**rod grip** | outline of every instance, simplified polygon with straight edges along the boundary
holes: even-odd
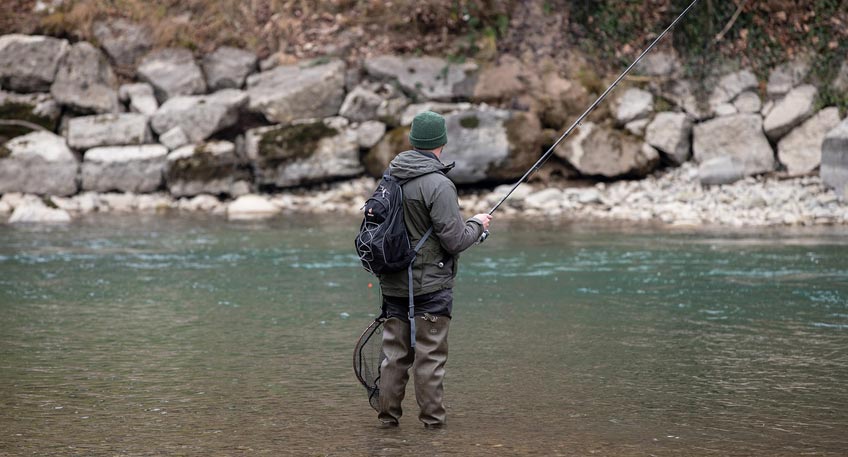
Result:
[[[485,230],[480,237],[478,241],[478,244],[480,244],[484,242],[489,236],[489,231],[487,230]]]

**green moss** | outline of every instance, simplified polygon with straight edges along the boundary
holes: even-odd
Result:
[[[241,164],[236,161],[232,157],[212,155],[206,148],[206,144],[198,145],[192,156],[176,160],[169,168],[166,178],[168,182],[185,181],[196,181],[207,182],[219,179],[250,179],[249,171]]]
[[[40,125],[51,131],[55,128],[55,121],[47,117],[37,115],[33,113],[33,107],[30,105],[11,102],[0,105],[0,119],[17,120],[21,120]],[[0,125],[0,138],[8,139],[26,134],[33,131],[27,127],[14,125]]]
[[[336,129],[330,127],[321,122],[286,126],[271,130],[262,135],[259,142],[259,154],[266,166],[274,166],[291,161],[311,157],[317,148],[318,144],[322,139],[335,136],[339,133]]]
[[[1,145],[0,146],[0,159],[2,159],[9,156],[11,153],[5,146]]]
[[[673,110],[675,105],[665,97],[656,97],[655,102],[654,111],[658,112],[669,111]]]
[[[474,129],[480,126],[480,121],[478,117],[474,115],[470,115],[462,118],[459,122],[462,127],[468,129]]]

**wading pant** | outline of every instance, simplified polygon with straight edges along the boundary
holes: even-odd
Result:
[[[385,320],[383,332],[383,350],[386,356],[381,366],[379,406],[380,410],[378,417],[382,423],[397,424],[402,414],[401,403],[404,397],[409,374],[409,367],[413,367],[415,394],[420,409],[419,420],[426,425],[443,425],[446,420],[446,413],[443,403],[443,383],[448,352],[448,344],[447,340],[450,321],[450,317],[426,314],[416,317],[416,345],[413,352],[410,346],[410,326],[408,321],[393,317]]]

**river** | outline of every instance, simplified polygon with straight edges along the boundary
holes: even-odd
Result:
[[[684,230],[650,227],[496,221],[490,240],[463,255],[455,298],[446,385],[447,429],[426,431],[416,420],[417,407],[410,389],[400,429],[382,430],[350,368],[353,343],[378,310],[378,289],[352,253],[357,222],[348,218],[288,216],[272,221],[239,223],[198,216],[93,215],[64,226],[0,226],[0,455],[484,455],[846,455],[848,446],[848,239],[843,228],[768,231]]]

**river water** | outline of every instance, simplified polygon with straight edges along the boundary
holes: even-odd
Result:
[[[381,430],[350,367],[353,343],[377,312],[378,291],[351,252],[356,220],[290,216],[277,221],[233,223],[204,217],[92,216],[63,227],[0,227],[0,455],[846,455],[848,440],[848,236],[838,228],[795,231],[672,231],[660,228],[498,222],[490,240],[463,255],[455,298],[446,386],[448,428],[434,431],[421,428],[411,390],[399,430]]]

